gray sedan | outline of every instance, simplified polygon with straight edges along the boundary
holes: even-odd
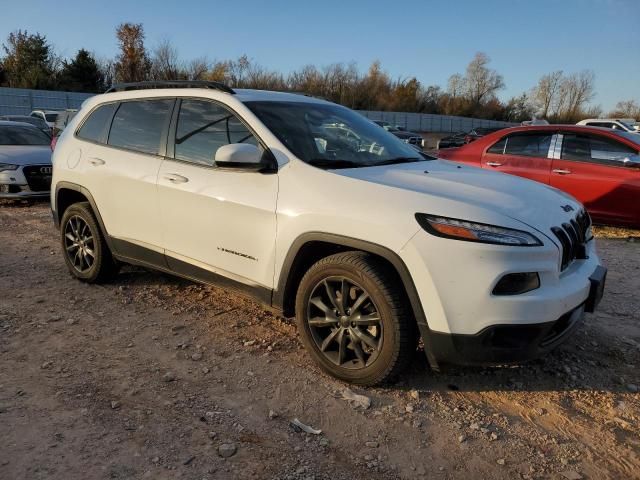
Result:
[[[7,121],[0,121],[0,198],[19,198],[48,197],[50,189],[52,170],[50,138],[36,127],[23,123]]]

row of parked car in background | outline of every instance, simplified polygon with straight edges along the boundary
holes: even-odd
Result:
[[[77,109],[69,109],[61,111],[45,110],[33,110],[30,115],[0,115],[0,198],[49,198],[52,173],[51,155],[59,136],[76,113]]]
[[[440,139],[436,155],[441,158],[528,178],[565,191],[584,203],[596,223],[640,228],[640,143],[640,124],[633,119],[614,118],[608,119],[585,119],[574,125],[550,125],[544,121],[525,122],[524,126],[507,128],[478,127],[466,132],[460,132]],[[78,111],[70,109],[61,111],[35,110],[29,115],[0,115],[0,197],[48,197],[51,177],[51,153],[60,134]],[[417,150],[421,150],[426,145],[422,135],[384,121],[373,121],[378,125]],[[349,132],[340,132],[344,137]]]

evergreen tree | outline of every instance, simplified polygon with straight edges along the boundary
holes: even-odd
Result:
[[[46,37],[39,34],[30,34],[26,31],[19,30],[9,34],[7,41],[3,46],[5,55],[2,62],[6,83],[9,87],[41,89],[51,88],[55,86],[55,71],[56,59]]]
[[[77,53],[74,59],[69,62],[65,61],[59,76],[59,89],[68,91],[94,93],[98,93],[104,90],[104,76],[99,67],[94,57],[86,49],[80,49]]]

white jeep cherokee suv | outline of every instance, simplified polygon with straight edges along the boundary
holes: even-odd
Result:
[[[526,360],[543,355],[567,338],[586,310],[592,312],[602,295],[606,272],[596,253],[588,215],[577,201],[555,189],[519,178],[427,157],[348,108],[304,95],[234,89],[212,82],[156,82],[115,86],[111,92],[90,98],[62,134],[55,151],[51,204],[68,270],[77,278],[90,283],[108,280],[123,262],[150,267],[195,280],[240,290],[297,319],[300,336],[310,355],[324,370],[341,379],[363,385],[375,384],[398,374],[410,361],[420,336],[430,365],[436,370],[442,362],[492,364]]]

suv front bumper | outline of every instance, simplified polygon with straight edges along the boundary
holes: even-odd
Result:
[[[439,362],[454,363],[460,365],[490,365],[520,362],[542,357],[569,338],[574,330],[580,325],[585,312],[593,312],[602,298],[607,272],[606,268],[599,266],[590,278],[591,286],[588,299],[584,303],[569,311],[555,321],[542,323],[532,323],[524,325],[493,325],[474,335],[461,335],[433,332],[431,338],[431,349]]]
[[[599,265],[590,278],[591,286],[589,296],[584,303],[566,313],[555,321],[540,323],[512,325],[492,325],[473,335],[451,334],[432,332],[431,339],[431,349],[438,362],[452,363],[462,365],[490,365],[521,362],[542,357],[568,339],[581,323],[585,312],[592,312],[601,300],[604,289],[607,270]]]
[[[593,310],[602,296],[607,271],[600,263],[593,240],[587,243],[587,259],[574,261],[566,270],[559,272],[558,248],[551,244],[529,249],[479,244],[437,238],[420,232],[402,249],[403,260],[409,267],[426,319],[421,333],[430,337],[425,343],[430,363],[491,364],[518,362],[543,356],[568,338],[579,324],[584,312]],[[537,272],[540,279],[540,287],[522,294],[500,295],[492,293],[496,282],[506,274],[516,272]]]

